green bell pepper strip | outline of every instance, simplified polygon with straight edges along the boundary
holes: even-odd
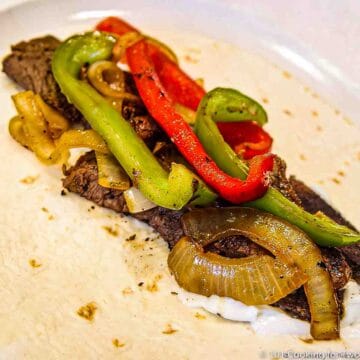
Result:
[[[193,200],[196,205],[204,205],[214,200],[217,196],[188,169],[184,165],[173,163],[169,174],[165,171],[145,144],[137,135],[129,123],[93,88],[85,82],[78,79],[79,73],[83,65],[110,58],[116,39],[110,35],[98,32],[75,36],[70,38],[60,45],[55,52],[52,62],[52,68],[54,76],[62,91],[66,96],[69,102],[74,104],[84,116],[94,130],[104,139],[112,153],[117,159],[136,186],[149,200],[160,206],[171,209],[180,209]]]
[[[234,89],[216,88],[208,93],[202,100],[198,109],[195,127],[196,134],[202,143],[206,151],[211,156],[221,169],[230,175],[242,179],[246,179],[248,171],[246,163],[242,161],[224,140],[219,131],[215,123],[219,121],[223,122],[228,121],[242,121],[250,118],[255,121],[262,123],[264,117],[250,117],[251,114],[246,111],[237,119],[232,110],[229,106],[237,103],[241,104],[246,100],[248,103],[249,97],[244,99],[244,95]],[[243,205],[260,209],[271,213],[281,218],[298,227],[308,234],[316,243],[322,246],[327,246],[336,247],[349,245],[360,241],[360,234],[344,226],[338,224],[324,215],[314,215],[307,212],[286,198],[277,190],[270,186],[264,196],[254,201],[249,202]]]

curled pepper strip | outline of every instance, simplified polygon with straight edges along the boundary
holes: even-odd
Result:
[[[139,189],[146,197],[157,205],[172,209],[179,209],[185,206],[195,195],[198,203],[205,203],[213,201],[216,196],[210,190],[197,180],[193,173],[183,165],[174,163],[169,174],[162,168],[146,145],[137,135],[129,123],[94,89],[88,84],[78,79],[80,70],[84,64],[92,64],[97,61],[109,59],[116,39],[112,36],[102,33],[95,32],[73,37],[67,40],[57,48],[52,61],[52,68],[54,76],[62,91],[67,97],[69,101],[75,105],[84,116],[92,127],[106,142],[110,150]]]
[[[186,74],[179,66],[163,53],[159,51],[152,45],[148,46],[149,50],[149,54],[154,64],[155,68],[162,83],[168,93],[174,101],[180,103],[180,104],[189,108],[195,112],[201,100],[206,93],[204,89]]]
[[[221,169],[230,175],[244,180],[248,175],[248,168],[245,162],[238,157],[237,155],[225,141],[215,123],[217,121],[235,121],[234,114],[229,107],[229,103],[237,103],[241,104],[243,100],[243,95],[236,90],[219,88],[209,92],[203,99],[199,107],[195,128],[197,134],[205,149],[208,153],[216,162]],[[318,244],[322,246],[344,246],[355,243],[360,241],[360,234],[344,226],[338,224],[326,217],[322,216],[313,215],[307,212],[286,198],[277,190],[270,186],[264,196],[254,201],[248,203],[246,206],[251,206],[271,213],[297,226],[305,232]],[[243,116],[244,120],[248,116]]]
[[[267,185],[265,178],[267,172],[271,171],[273,167],[273,155],[266,155],[252,159],[250,166],[249,175],[245,181],[234,178],[223,172],[208,155],[197,137],[191,128],[182,117],[176,111],[171,100],[161,82],[147,51],[147,45],[145,41],[141,40],[128,48],[126,53],[130,69],[134,77],[137,88],[142,99],[146,107],[152,116],[167,134],[185,158],[194,168],[201,178],[222,197],[228,201],[237,204],[247,201],[253,200],[263,195],[267,189]]]
[[[246,160],[250,159],[255,156],[269,152],[272,144],[272,140],[271,136],[256,123],[251,121],[244,121],[242,122],[233,122],[229,123],[225,122],[218,122],[217,126],[224,139],[236,153]]]

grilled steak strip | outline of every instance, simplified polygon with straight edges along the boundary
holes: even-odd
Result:
[[[66,177],[63,181],[63,186],[70,191],[76,193],[100,206],[113,210],[120,213],[127,213],[127,207],[122,191],[103,187],[98,184],[98,172],[95,152],[91,151],[80,157],[74,167],[68,170],[63,169]]]
[[[73,105],[69,104],[65,96],[61,93],[60,89],[55,80],[51,70],[51,61],[54,51],[60,44],[59,40],[52,36],[45,36],[45,37],[33,39],[27,42],[23,41],[11,47],[11,54],[6,57],[3,61],[3,71],[13,80],[19,85],[26,90],[31,90],[41,96],[45,102],[57,110],[71,121],[76,122],[84,121],[82,115]]]

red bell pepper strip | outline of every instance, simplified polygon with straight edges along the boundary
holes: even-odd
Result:
[[[266,192],[268,185],[266,181],[266,174],[273,169],[273,164],[274,156],[269,154],[253,158],[250,162],[250,166],[248,176],[245,181],[230,176],[223,172],[208,155],[197,137],[191,128],[175,110],[172,101],[161,82],[148,53],[147,45],[145,41],[141,40],[127,49],[126,54],[130,69],[134,77],[137,88],[142,99],[146,107],[150,113],[167,134],[178,149],[186,159],[194,168],[203,180],[226,200],[235,204],[237,204],[259,198]]]
[[[234,151],[244,159],[248,160],[257,155],[260,155],[269,152],[273,141],[270,135],[256,123],[251,121],[243,121],[241,122],[217,122],[216,124],[225,141],[229,144]]]
[[[96,30],[112,33],[119,35],[123,35],[129,32],[140,32],[135,28],[131,25],[121,19],[120,19],[116,17],[108,17],[103,20],[96,26]]]
[[[156,50],[156,48],[149,46],[149,54],[154,64],[157,73],[163,85],[171,97],[177,102],[195,111],[196,111],[201,100],[206,93],[204,89],[192,79],[187,74],[181,70],[179,66],[168,58],[162,53]]]
[[[177,64],[170,59],[160,50],[155,45],[148,43],[148,48],[149,54],[155,66],[155,68],[162,83],[174,101],[179,103],[195,111],[196,111],[199,104],[202,98],[205,94],[205,90],[192,79],[184,72],[183,72]],[[128,32],[141,32],[121,19],[114,17],[108,17],[99,23],[96,27],[96,30],[114,33],[118,35],[123,35]]]

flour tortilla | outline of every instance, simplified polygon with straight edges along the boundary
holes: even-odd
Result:
[[[8,120],[15,113],[9,96],[19,90],[2,74],[0,81],[2,109],[0,123],[0,152],[1,174],[0,203],[1,210],[0,225],[0,359],[201,359],[232,359],[246,356],[246,359],[271,358],[270,351],[303,350],[309,351],[324,350],[357,349],[359,340],[355,338],[334,342],[308,344],[292,336],[258,336],[245,324],[227,321],[203,311],[189,308],[182,304],[174,293],[180,290],[170,275],[166,263],[168,252],[166,243],[146,225],[132,219],[98,207],[90,208],[93,204],[73,194],[60,195],[62,174],[58,168],[43,167],[34,156],[10,138],[7,129]],[[234,87],[262,102],[267,110],[270,121],[267,128],[275,139],[274,150],[287,161],[290,173],[295,174],[308,184],[320,186],[328,195],[330,200],[355,226],[360,227],[358,181],[360,173],[360,128],[287,73],[258,57],[227,44],[221,44],[192,34],[190,50],[188,35],[162,33],[159,37],[175,46],[183,66],[193,77],[204,77],[207,90],[217,86]],[[79,316],[76,311],[90,302],[97,308],[92,321]],[[134,234],[135,240],[125,241]]]

